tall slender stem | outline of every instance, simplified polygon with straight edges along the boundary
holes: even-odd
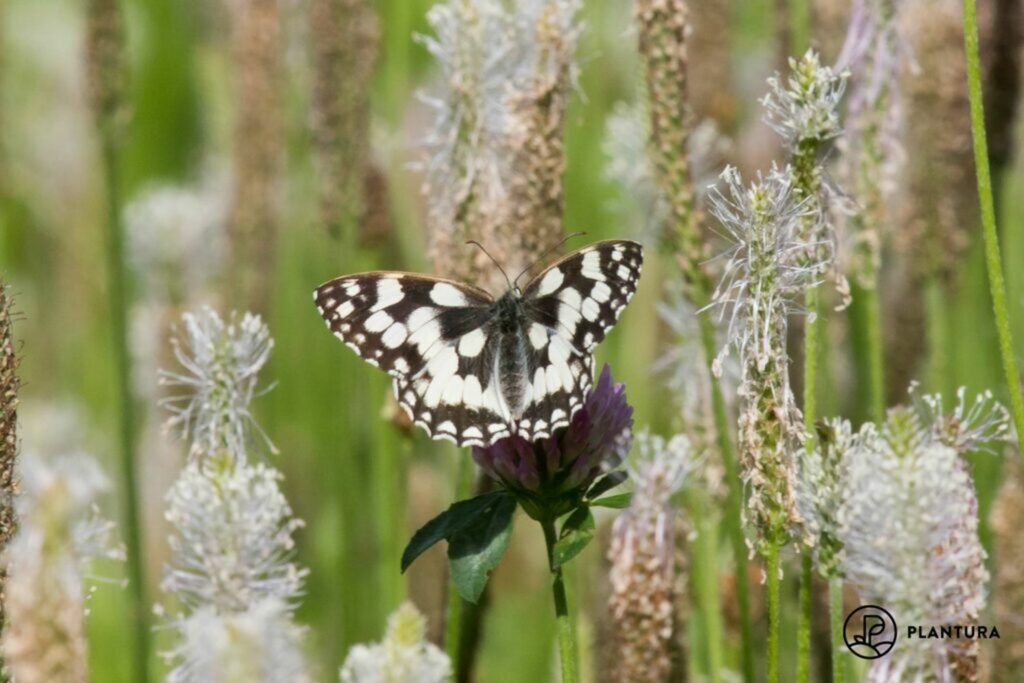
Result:
[[[799,683],[807,683],[810,678],[810,649],[811,631],[810,627],[811,609],[811,591],[813,567],[812,556],[806,548],[801,557],[801,570],[798,601],[799,601],[799,625],[798,630],[797,669],[796,678]]]
[[[983,109],[976,9],[975,0],[964,0],[963,5],[964,36],[975,165],[991,297],[995,317],[1001,356],[1015,426],[1018,434],[1024,434],[1024,400],[1008,315],[1005,286],[996,221]]]
[[[711,368],[716,352],[715,325],[711,316],[701,315],[699,321],[702,345],[711,387],[713,415],[717,445],[727,478],[727,517],[726,524],[735,565],[737,596],[741,644],[741,662],[744,681],[750,683],[755,680],[755,659],[748,578],[748,551],[742,524],[743,491],[736,454],[730,437],[731,422],[721,385]],[[699,278],[691,287],[698,310],[707,303],[707,291]]]
[[[838,577],[831,577],[828,581],[831,640],[832,683],[843,683],[844,677],[843,663],[840,658],[844,646],[843,627],[843,586],[842,579]]]
[[[724,656],[723,651],[723,632],[718,585],[717,557],[718,541],[717,528],[718,520],[710,514],[708,509],[709,503],[703,494],[698,494],[692,508],[700,513],[692,520],[699,530],[694,555],[694,574],[693,579],[697,593],[696,597],[703,616],[707,670],[707,682],[717,683],[721,680]]]
[[[820,307],[820,296],[817,288],[812,288],[806,292],[806,305],[808,316],[805,322],[804,373],[803,412],[805,429],[807,433],[805,448],[810,452],[814,447],[814,424],[817,418],[816,392],[819,344],[819,323],[817,319]],[[799,599],[800,609],[798,633],[797,680],[801,683],[808,681],[810,672],[810,658],[811,600],[812,562],[809,549],[804,547],[803,552]]]
[[[772,541],[767,546],[764,559],[766,567],[767,579],[768,633],[767,670],[767,683],[779,683],[779,626],[780,622],[779,599],[780,546],[778,542]]]
[[[120,181],[116,145],[109,135],[105,135],[102,144],[102,159],[105,177],[107,206],[107,251],[108,289],[116,379],[115,383],[119,416],[119,438],[121,461],[124,530],[127,549],[126,554],[130,602],[130,623],[133,636],[134,674],[136,682],[143,683],[148,680],[150,626],[148,619],[149,610],[142,555],[142,535],[139,512],[135,449],[137,430],[131,378],[131,364],[127,332],[127,311],[128,301],[121,217]]]
[[[552,588],[556,619],[557,634],[560,657],[561,683],[579,683],[579,668],[575,626],[573,616],[569,609],[562,567],[554,567],[553,555],[556,538],[554,520],[549,519],[542,522],[548,554],[549,566],[552,576]]]
[[[461,676],[470,674],[463,659],[465,654],[461,650],[465,606],[464,602],[449,578],[447,585],[447,603],[445,619],[445,636],[444,643],[446,651],[457,675],[456,680],[463,680]],[[469,458],[460,457],[458,461],[454,501],[460,501],[468,498],[472,495],[474,476],[474,468]]]
[[[862,303],[861,315],[855,317],[862,328],[863,341],[865,348],[866,368],[861,368],[861,381],[867,384],[871,419],[878,425],[884,420],[886,403],[884,369],[884,353],[881,332],[881,308],[877,285],[867,288],[858,288],[855,295]]]

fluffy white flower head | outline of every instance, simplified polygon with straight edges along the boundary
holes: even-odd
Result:
[[[236,456],[245,452],[250,428],[258,429],[248,408],[256,392],[259,371],[268,360],[273,344],[269,330],[259,316],[246,312],[240,319],[233,313],[226,322],[213,310],[206,307],[197,314],[187,313],[183,316],[184,334],[172,340],[176,356],[183,369],[177,372],[161,371],[161,383],[181,391],[163,402],[172,414],[167,423],[168,428],[175,429],[191,443],[191,454],[211,453],[224,449]]]
[[[445,653],[426,640],[426,622],[415,606],[407,602],[402,605],[390,616],[385,637],[382,642],[368,645],[356,645],[349,652],[340,673],[341,683],[443,683],[449,680],[452,674],[450,661]]]

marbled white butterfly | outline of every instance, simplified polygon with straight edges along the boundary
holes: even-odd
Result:
[[[531,441],[549,436],[557,429],[567,425],[582,404],[592,381],[593,351],[609,331],[636,290],[643,259],[642,245],[632,241],[613,240],[595,243],[562,258],[535,277],[521,290],[511,282],[508,291],[498,300],[482,289],[450,280],[411,273],[380,271],[344,276],[325,283],[313,292],[317,308],[334,334],[362,358],[392,375],[395,397],[413,421],[435,438],[445,438],[459,445],[487,446],[514,433]]]

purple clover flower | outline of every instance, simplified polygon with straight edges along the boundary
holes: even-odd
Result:
[[[613,382],[610,369],[606,363],[597,383],[592,388],[584,404],[573,417],[569,426],[548,437],[532,443],[516,435],[503,439],[486,448],[474,447],[473,456],[476,463],[491,477],[522,496],[549,502],[556,498],[578,502],[596,478],[620,465],[632,445],[633,407],[627,403],[624,384]]]

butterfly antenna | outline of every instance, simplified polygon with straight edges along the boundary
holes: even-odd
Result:
[[[509,279],[505,271],[495,258],[476,240],[470,240],[465,243],[468,245],[473,245],[480,249],[494,264],[499,270],[505,278],[510,290],[513,289],[513,284]]]
[[[517,276],[513,282],[513,286],[525,274],[531,270],[547,256],[553,251],[559,248],[571,239],[587,234],[582,231],[578,231],[570,234],[552,246],[547,249],[536,259],[522,271]]]

